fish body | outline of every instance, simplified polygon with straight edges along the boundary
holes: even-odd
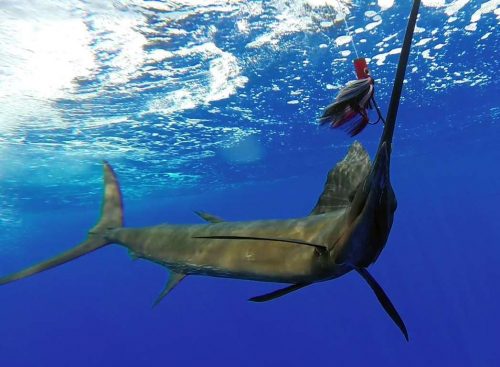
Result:
[[[390,161],[392,149],[392,141],[408,57],[419,8],[420,0],[414,0],[405,36],[383,133],[373,163],[359,142],[353,143],[344,159],[329,172],[324,189],[311,213],[306,217],[284,220],[264,220],[245,222],[227,222],[216,216],[202,212],[196,212],[210,224],[198,225],[163,225],[139,228],[127,228],[123,226],[123,209],[121,192],[117,177],[108,163],[104,162],[104,196],[101,215],[96,225],[89,231],[87,239],[75,247],[55,257],[0,279],[1,286],[33,275],[65,263],[103,247],[114,243],[126,247],[134,258],[142,258],[156,263],[168,269],[172,275],[154,304],[158,303],[188,275],[200,275],[285,283],[290,285],[277,291],[249,299],[258,302],[272,300],[312,284],[336,278],[354,269],[367,282],[385,310],[408,340],[406,326],[386,294],[367,269],[379,256],[385,246],[392,227],[397,202],[390,180]]]

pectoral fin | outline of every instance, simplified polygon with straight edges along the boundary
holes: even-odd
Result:
[[[249,301],[254,302],[264,302],[272,300],[280,297],[307,286],[311,284],[312,283],[297,283],[284,288],[279,289],[277,290],[263,295],[250,298]]]
[[[354,268],[363,278],[369,285],[375,294],[378,300],[384,309],[395,323],[404,335],[405,339],[409,342],[409,336],[405,324],[392,303],[389,298],[378,283],[372,276],[365,268]]]
[[[166,295],[174,288],[178,285],[178,283],[187,275],[181,273],[171,272],[170,276],[166,285],[158,297],[155,301],[153,305],[153,307],[157,306]]]
[[[308,246],[313,247],[320,253],[324,253],[324,252],[328,251],[328,247],[324,245],[316,244],[300,240],[281,238],[262,237],[248,236],[224,235],[215,235],[213,236],[194,236],[191,238],[206,239],[233,240],[251,240],[266,241],[279,242],[290,243]]]

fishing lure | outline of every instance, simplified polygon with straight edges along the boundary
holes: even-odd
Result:
[[[370,122],[367,110],[375,108],[378,115],[378,120],[371,124],[375,124],[381,121],[385,123],[379,108],[374,98],[374,80],[371,76],[365,58],[358,58],[354,60],[355,73],[358,79],[350,81],[341,89],[334,102],[327,106],[323,114],[320,119],[320,125],[329,124],[334,128],[344,128],[352,136],[359,134]]]

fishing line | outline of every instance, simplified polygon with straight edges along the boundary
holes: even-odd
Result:
[[[341,42],[337,46],[350,43],[357,59],[353,61],[356,80],[349,81],[341,90],[333,102],[327,106],[323,114],[320,119],[320,123],[324,124],[328,123],[331,127],[336,128],[343,127],[352,137],[358,134],[368,125],[374,125],[381,122],[385,125],[385,120],[379,107],[374,97],[375,91],[375,81],[371,74],[366,61],[365,57],[360,57],[354,40],[352,29],[349,25],[347,18],[350,13],[349,9],[345,7],[337,0],[332,4],[331,11],[335,13],[335,19],[339,21],[339,16],[342,16],[346,34],[342,40],[348,42]],[[378,119],[371,123],[368,110],[375,109]]]
[[[354,37],[350,27],[347,21],[347,18],[349,13],[348,12],[344,12],[340,5],[338,1],[336,1],[341,13],[343,15],[343,19],[347,35],[350,37],[350,42],[355,53],[357,59],[359,59],[359,55],[354,41]],[[374,103],[373,104],[376,110],[378,117],[378,119],[374,122],[367,122],[371,125],[374,125],[380,122],[384,123],[385,125],[385,120],[378,105],[373,95],[370,99],[370,101]]]
[[[347,33],[350,38],[351,44],[353,48],[356,55],[356,58],[360,58],[359,57],[354,40],[353,36],[350,30],[350,28],[347,22],[347,14],[342,14],[344,15],[343,19]]]
[[[373,103],[378,115],[378,119],[374,123],[370,123],[368,124],[374,125],[381,121],[385,126],[385,120],[376,101],[374,97],[372,97],[372,99]]]
[[[340,12],[343,16],[343,19],[347,35],[350,37],[350,42],[351,44],[357,59],[359,59],[359,55],[354,41],[354,37],[350,27],[347,21],[348,13],[342,10],[340,5],[337,0],[337,5],[339,6]],[[374,122],[368,122],[368,124],[373,125],[375,125],[381,122],[385,125],[385,120],[378,105],[373,95],[370,99],[370,101],[374,103],[373,104],[376,110],[378,117],[378,119]]]
[[[350,37],[350,42],[354,51],[355,55],[356,53],[356,58],[359,58],[358,52],[355,44],[353,35],[350,30],[350,27],[347,21],[347,18],[350,13],[349,9],[344,5],[343,5],[337,0],[335,2],[337,7],[333,7],[336,13],[336,15],[340,14],[343,16],[343,20],[345,27],[347,35]]]

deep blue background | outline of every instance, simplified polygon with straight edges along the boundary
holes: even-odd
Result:
[[[500,362],[498,330],[500,326],[499,266],[500,172],[498,82],[478,87],[454,87],[442,93],[416,92],[401,105],[393,149],[392,180],[398,199],[398,209],[388,245],[371,271],[390,296],[405,321],[411,337],[407,344],[365,283],[354,273],[328,283],[314,285],[270,303],[252,304],[245,299],[274,289],[280,285],[214,278],[188,277],[155,310],[150,307],[167,279],[167,272],[157,265],[141,261],[132,262],[123,248],[110,246],[61,267],[0,289],[0,366],[154,366],[158,365],[279,366],[329,365],[334,366],[497,366]],[[351,139],[344,134],[301,122],[301,115],[279,100],[268,100],[271,111],[284,119],[285,137],[271,141],[262,162],[231,167],[216,155],[212,174],[240,184],[217,187],[201,184],[192,190],[167,190],[140,198],[124,193],[126,225],[137,226],[161,223],[199,223],[192,210],[206,210],[229,220],[300,217],[309,213],[322,189],[327,171],[344,156]],[[92,186],[92,197],[89,203],[36,203],[23,209],[23,227],[0,229],[19,242],[3,249],[0,270],[4,275],[78,244],[97,219],[101,194]],[[358,137],[372,155],[382,128],[375,125]],[[116,172],[127,185],[141,186],[144,182]],[[482,52],[494,60],[497,56],[496,48]],[[102,173],[97,164],[90,174],[96,179]],[[473,42],[467,43],[468,51],[475,49]]]

